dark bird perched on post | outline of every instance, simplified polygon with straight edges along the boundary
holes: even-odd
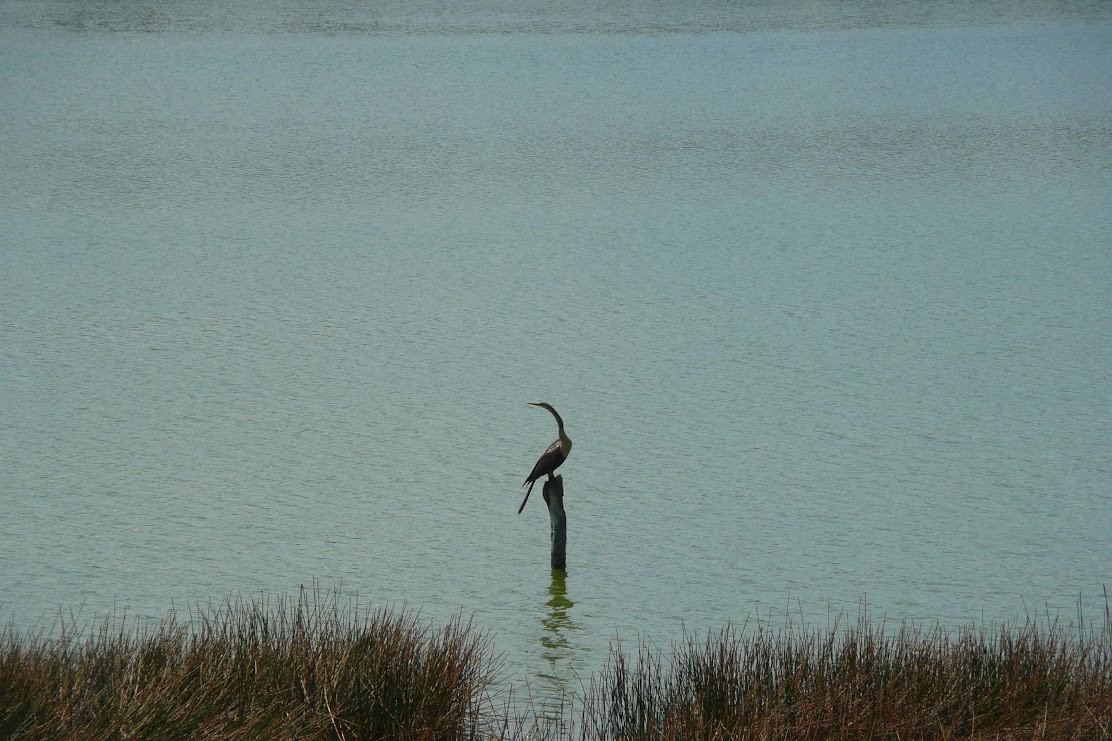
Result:
[[[543,408],[550,412],[556,419],[558,426],[558,439],[552,443],[540,457],[522,486],[528,485],[528,490],[518,512],[520,514],[528,500],[536,480],[547,474],[549,480],[554,479],[553,472],[567,459],[572,447],[572,441],[565,432],[563,420],[554,408],[549,403],[530,403],[531,405]]]

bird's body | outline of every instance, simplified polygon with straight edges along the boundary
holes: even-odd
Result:
[[[562,419],[553,407],[546,403],[530,403],[534,405],[545,409],[555,417],[558,425],[558,439],[551,444],[540,457],[522,486],[523,488],[528,485],[525,497],[518,511],[519,515],[523,511],[536,481],[546,474],[550,480],[554,478],[553,472],[567,459],[572,447],[572,442],[565,432]]]

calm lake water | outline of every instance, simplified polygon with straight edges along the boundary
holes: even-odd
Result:
[[[404,604],[438,623],[461,613],[491,632],[515,681],[576,686],[604,663],[611,640],[658,642],[788,610],[823,626],[839,610],[955,625],[1013,619],[1036,609],[1101,617],[1112,569],[1112,8],[1107,2],[905,3],[640,2],[617,10],[587,2],[397,3],[1,2],[0,25],[0,620],[26,627],[70,611],[161,617],[170,608],[237,595],[288,595],[313,582],[375,606]],[[551,401],[563,415],[576,448],[565,467],[569,569],[565,583],[548,571],[548,518],[538,492],[519,517],[520,484],[556,428],[530,401]]]

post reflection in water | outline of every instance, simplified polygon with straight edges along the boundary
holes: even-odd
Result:
[[[545,685],[543,703],[547,706],[562,704],[569,689],[569,685],[576,677],[573,657],[578,651],[569,638],[580,629],[568,615],[575,603],[567,597],[567,574],[565,570],[553,569],[546,608],[541,621],[544,629],[539,640],[543,649],[542,656],[548,663],[548,670],[537,674]]]

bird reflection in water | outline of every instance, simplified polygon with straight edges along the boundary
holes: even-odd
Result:
[[[543,656],[549,664],[548,671],[537,674],[544,684],[542,704],[546,710],[554,711],[565,705],[569,686],[575,675],[571,660],[576,651],[568,636],[579,629],[568,613],[575,603],[567,597],[567,574],[565,570],[553,569],[544,615],[542,619],[543,631],[540,640],[543,650]]]

